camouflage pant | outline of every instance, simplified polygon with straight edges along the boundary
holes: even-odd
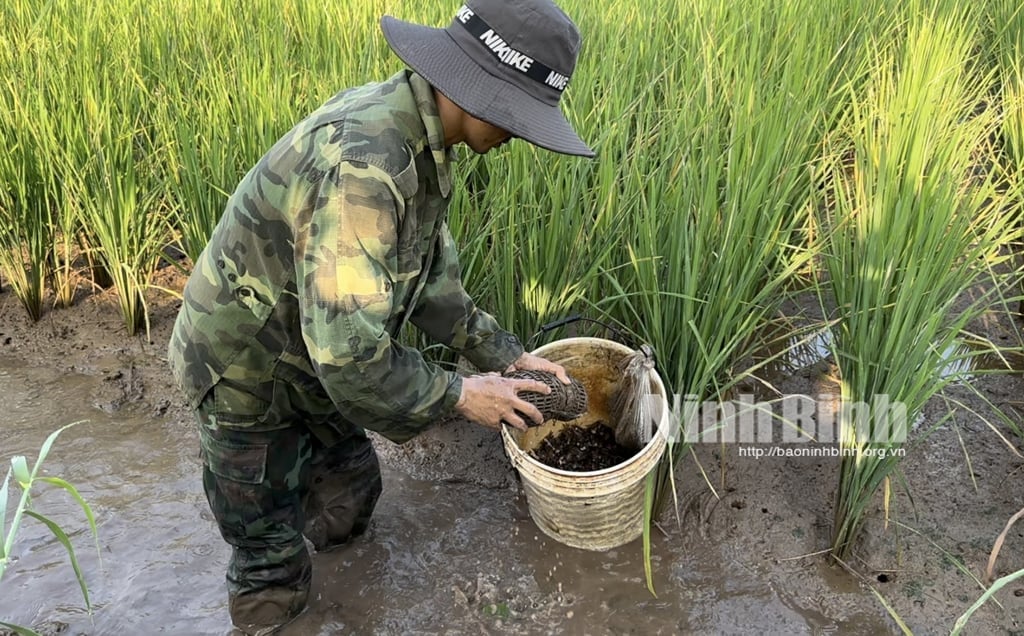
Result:
[[[311,579],[311,562],[302,536],[306,535],[318,552],[339,545],[366,530],[382,486],[377,457],[372,445],[361,429],[339,423],[330,436],[313,434],[313,430],[323,430],[324,417],[257,411],[274,407],[219,384],[204,399],[197,411],[204,467],[203,482],[208,501],[225,541],[233,547],[227,573],[230,613],[236,626],[281,624],[299,614],[305,606]]]

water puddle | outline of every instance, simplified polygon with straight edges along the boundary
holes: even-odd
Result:
[[[515,490],[486,488],[472,483],[419,481],[385,467],[385,490],[369,532],[346,546],[314,557],[314,583],[309,610],[288,629],[287,634],[509,633],[514,634],[579,633],[815,633],[874,634],[892,631],[879,606],[846,577],[830,577],[828,566],[814,560],[788,564],[793,576],[728,542],[674,531],[653,541],[656,598],[645,589],[640,542],[601,554],[571,549],[543,536],[529,517],[523,499]],[[47,473],[69,479],[93,506],[99,528],[99,558],[79,508],[62,492],[42,489],[35,506],[69,531],[88,583],[95,613],[88,617],[64,550],[39,523],[27,519],[15,545],[16,560],[0,583],[0,620],[35,626],[52,621],[69,624],[68,634],[226,634],[228,626],[223,577],[228,551],[209,515],[200,485],[194,434],[188,427],[128,408],[107,413],[94,397],[102,379],[21,366],[0,357],[0,411],[5,435],[0,450],[0,469],[17,453],[34,458],[49,432],[73,420],[89,421],[63,433],[45,466]]]
[[[949,361],[942,373],[944,378],[952,378],[959,382],[969,382],[977,378],[981,374],[994,372],[1005,373],[1018,373],[1024,370],[1024,353],[1018,350],[1005,350],[996,352],[987,347],[962,341],[958,342],[943,352],[943,359]]]
[[[780,379],[831,359],[832,334],[827,328],[809,333],[774,341],[769,340],[775,332],[766,329],[765,336],[766,342],[759,353],[754,358],[765,363],[759,374],[770,383],[777,383]],[[940,372],[942,377],[957,382],[971,382],[978,374],[992,372],[1024,372],[1024,353],[1015,349],[992,350],[990,346],[958,340],[944,351],[942,357],[947,362]]]
[[[99,536],[99,556],[80,507],[62,491],[40,487],[34,508],[57,522],[70,536],[90,590],[95,612],[93,621],[86,615],[78,585],[65,552],[45,527],[32,519],[24,520],[13,551],[18,561],[6,571],[0,596],[0,618],[32,626],[52,620],[70,624],[72,634],[153,633],[158,628],[166,633],[195,634],[217,633],[222,622],[222,579],[226,556],[208,519],[205,500],[196,482],[197,461],[193,439],[174,426],[129,409],[109,414],[97,398],[102,380],[91,376],[70,374],[54,377],[48,369],[17,367],[0,359],[0,411],[5,435],[0,447],[0,468],[6,469],[10,455],[23,454],[33,463],[44,440],[53,430],[74,421],[86,421],[62,433],[43,466],[44,473],[65,478],[76,486],[95,514]]]

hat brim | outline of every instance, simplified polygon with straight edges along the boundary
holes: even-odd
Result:
[[[552,106],[544,103],[510,83],[489,73],[461,49],[444,29],[425,26],[399,20],[390,16],[383,16],[380,23],[383,34],[392,50],[413,70],[462,109],[474,117],[497,126],[530,143],[553,152],[575,156],[594,157],[595,153],[578,136],[557,105]]]

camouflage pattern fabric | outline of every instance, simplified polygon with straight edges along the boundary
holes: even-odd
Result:
[[[382,486],[378,460],[372,444],[361,429],[350,427],[328,448],[298,419],[291,426],[262,432],[241,425],[262,416],[245,394],[220,384],[209,392],[197,409],[203,465],[203,482],[208,502],[225,541],[233,547],[227,573],[229,608],[235,625],[272,625],[287,622],[305,607],[311,580],[311,562],[302,536],[309,538],[318,552],[335,547],[366,531]],[[250,414],[239,413],[239,404],[250,403]],[[277,391],[288,392],[284,384]]]
[[[474,305],[462,287],[456,249],[444,221],[451,192],[451,164],[432,88],[420,77],[405,70],[386,81],[340,92],[285,135],[240,182],[187,284],[167,353],[175,379],[197,414],[204,459],[204,487],[223,536],[234,548],[227,576],[232,620],[238,625],[285,622],[305,605],[311,570],[302,534],[322,550],[364,530],[381,489],[377,458],[363,429],[376,431],[399,443],[411,438],[451,411],[461,393],[461,377],[430,363],[394,339],[407,321],[486,371],[505,370],[523,351],[520,342]]]
[[[444,221],[451,191],[451,163],[431,87],[420,77],[405,70],[384,82],[342,91],[285,135],[241,181],[188,281],[168,352],[174,376],[195,408],[214,384],[224,383],[270,403],[275,383],[284,382],[301,389],[311,413],[338,412],[349,422],[402,442],[422,431],[454,406],[461,393],[461,377],[424,360],[418,351],[402,345],[394,338],[407,320],[432,338],[459,352],[482,371],[503,370],[523,352],[518,338],[500,329],[494,318],[478,309],[462,288],[456,249]],[[255,423],[266,431],[282,424],[269,419]]]

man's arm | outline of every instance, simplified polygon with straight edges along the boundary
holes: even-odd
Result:
[[[504,371],[523,355],[523,346],[515,335],[501,329],[494,317],[480,310],[464,290],[456,246],[446,224],[438,234],[438,243],[435,247],[435,258],[427,275],[428,279],[410,319],[412,323],[434,340],[447,346],[462,355],[481,371]]]
[[[343,163],[323,178],[310,227],[296,242],[296,268],[300,302],[302,335],[312,363],[328,395],[342,413],[358,414],[358,424],[402,442],[432,424],[453,408],[473,420],[495,428],[502,419],[524,429],[526,424],[515,412],[525,413],[539,424],[541,416],[534,406],[518,397],[519,391],[550,392],[546,384],[530,380],[481,377],[464,379],[424,360],[420,353],[391,339],[385,327],[393,307],[392,281],[397,267],[397,220],[402,199],[389,175],[374,166],[352,161]]]
[[[419,353],[392,340],[385,328],[393,307],[392,281],[397,273],[397,220],[402,200],[392,179],[381,169],[360,162],[343,162],[323,178],[312,222],[303,244],[296,240],[296,267],[301,309],[302,335],[313,365],[330,397],[343,413],[347,406],[380,417],[379,428],[397,420],[428,425],[454,406],[462,393],[460,377],[424,360]],[[372,422],[365,425],[376,430]]]

